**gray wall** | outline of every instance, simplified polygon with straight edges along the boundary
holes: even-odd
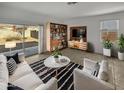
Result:
[[[45,22],[50,21],[58,21],[62,20],[53,16],[44,15],[43,13],[41,16],[41,14],[37,12],[27,11],[26,9],[16,8],[12,6],[6,5],[7,4],[3,5],[5,4],[0,4],[0,23],[15,24],[20,24],[35,25],[40,25],[38,24],[43,25]]]
[[[79,18],[67,20],[66,19],[65,23],[71,26],[72,25],[76,25],[80,26],[78,25],[83,26],[87,26],[87,39],[90,44],[89,45],[90,49],[92,48],[93,51],[97,53],[100,53],[101,55],[102,51],[102,45],[100,39],[100,21],[105,20],[117,19],[120,20],[119,23],[119,34],[122,33],[124,33],[124,12],[120,12],[122,13],[116,13],[103,15],[88,17]],[[115,48],[114,49],[114,50],[112,54],[117,55]]]

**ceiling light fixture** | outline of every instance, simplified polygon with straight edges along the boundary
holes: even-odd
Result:
[[[74,5],[78,3],[79,2],[67,2],[68,5]]]

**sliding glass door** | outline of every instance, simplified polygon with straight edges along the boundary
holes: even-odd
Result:
[[[11,49],[11,54],[13,54],[17,52],[24,52],[26,56],[31,56],[29,55],[37,54],[38,52],[38,40],[39,26],[31,26],[23,25],[7,24],[0,24],[0,53],[3,53],[7,55],[10,53],[9,49],[10,51],[10,47]],[[13,42],[15,44],[16,44],[13,48],[12,46]],[[8,43],[9,41],[9,45]]]
[[[38,36],[39,30],[39,26],[26,26],[26,28],[24,32],[24,50],[25,54],[29,56],[35,54],[39,53],[38,52]]]

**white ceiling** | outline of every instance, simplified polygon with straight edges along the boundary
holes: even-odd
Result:
[[[1,1],[0,6],[0,18],[31,18],[36,18],[37,21],[39,21],[41,17],[44,19],[56,18],[61,19],[77,18],[79,17],[90,16],[106,14],[113,13],[117,12],[124,11],[124,4],[123,2],[117,3],[118,2],[114,3],[110,2],[111,3],[105,2],[107,3],[98,2],[100,3],[94,2],[89,2],[91,3],[85,2],[80,2],[74,5],[70,5],[70,6],[65,2],[41,2],[33,3],[35,2],[29,3],[31,2],[25,3],[27,2],[21,3],[3,3]]]

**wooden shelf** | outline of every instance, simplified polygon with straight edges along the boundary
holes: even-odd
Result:
[[[53,51],[57,45],[59,49],[62,49],[67,47],[67,25],[54,23],[48,23],[50,24],[46,24],[48,25],[47,28],[48,29],[47,32],[47,39],[48,37],[47,42],[47,50],[49,51]]]

